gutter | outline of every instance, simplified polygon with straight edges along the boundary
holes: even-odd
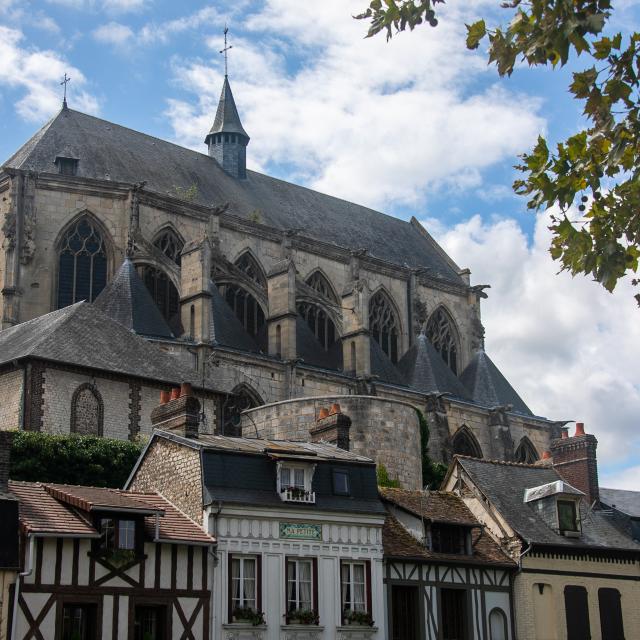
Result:
[[[28,534],[29,542],[29,554],[28,565],[26,570],[18,574],[14,594],[14,601],[12,617],[12,623],[10,633],[9,640],[15,640],[16,636],[16,630],[19,607],[20,587],[22,580],[32,574],[33,570],[33,561],[35,548],[35,537],[32,533]]]

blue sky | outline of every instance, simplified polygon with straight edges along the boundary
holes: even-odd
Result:
[[[204,137],[212,121],[222,81],[222,29],[227,22],[230,29],[230,79],[243,122],[252,139],[247,153],[250,167],[407,218],[415,214],[461,265],[471,267],[473,282],[493,284],[483,310],[489,353],[536,412],[550,417],[583,419],[599,438],[601,469],[611,485],[632,486],[640,465],[640,445],[635,428],[640,410],[640,327],[629,284],[623,283],[612,297],[587,279],[559,276],[546,251],[549,239],[545,214],[533,215],[511,190],[518,154],[529,150],[541,131],[553,142],[573,133],[581,123],[580,107],[567,93],[571,69],[556,71],[520,68],[511,78],[500,80],[481,52],[466,52],[463,25],[483,16],[500,15],[497,0],[450,1],[441,11],[438,29],[422,28],[386,43],[382,37],[364,41],[365,24],[350,19],[367,0],[169,2],[158,0],[0,0],[0,158],[7,158],[60,108],[63,72],[70,74],[69,106],[202,151]],[[638,25],[638,1],[616,2],[616,22],[628,29]]]

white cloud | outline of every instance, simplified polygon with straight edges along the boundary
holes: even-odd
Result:
[[[72,103],[75,108],[91,113],[97,113],[99,108],[95,97],[82,88],[87,83],[80,70],[67,63],[57,52],[22,47],[23,33],[16,29],[0,26],[0,85],[15,89],[22,93],[15,106],[18,113],[25,120],[40,122],[49,117],[59,110],[61,105],[61,93],[60,80],[66,71],[71,77],[73,83],[72,96]]]
[[[82,10],[101,10],[105,12],[114,14],[138,12],[146,8],[150,3],[146,0],[46,0],[51,4],[58,5],[73,9]]]
[[[568,273],[557,274],[559,267],[548,254],[550,235],[547,215],[537,217],[533,242],[529,243],[524,232],[513,219],[501,219],[485,222],[476,216],[450,229],[424,223],[457,263],[471,268],[474,283],[490,283],[489,297],[482,305],[483,322],[486,328],[486,351],[534,412],[556,419],[572,419],[585,422],[585,429],[598,437],[600,466],[606,472],[632,464],[640,458],[640,436],[636,430],[640,410],[640,312],[632,296],[634,287],[623,281],[611,295],[598,284],[585,277],[572,278]]]
[[[381,207],[398,202],[414,205],[421,204],[430,190],[443,188],[464,190],[482,183],[482,170],[529,147],[545,123],[539,115],[540,101],[496,87],[470,88],[487,69],[482,57],[467,52],[464,43],[464,22],[473,18],[467,5],[465,14],[452,8],[437,29],[416,30],[410,37],[400,37],[387,44],[383,38],[363,40],[365,25],[351,18],[362,3],[327,0],[320,12],[314,4],[287,0],[270,0],[262,11],[247,18],[244,26],[252,31],[251,40],[234,37],[230,65],[233,89],[247,130],[252,137],[248,158],[251,167],[260,169],[272,163],[294,165],[310,186],[355,201]],[[179,142],[202,150],[202,137],[214,115],[222,80],[218,38],[209,43],[215,61],[175,59],[174,74],[177,83],[197,96],[199,102],[171,100],[167,113]],[[287,69],[285,58],[300,62],[293,71]]]
[[[640,465],[632,466],[620,471],[607,474],[600,474],[599,483],[601,488],[602,487],[631,490],[636,491],[640,491]]]
[[[127,44],[134,35],[134,33],[130,27],[116,22],[109,22],[109,23],[102,25],[93,31],[93,37],[100,42],[120,46]]]
[[[161,23],[150,23],[142,27],[139,34],[140,43],[147,44],[159,42],[163,43],[168,41],[171,37],[189,30],[196,29],[203,25],[221,25],[225,21],[214,7],[207,7],[187,16]]]

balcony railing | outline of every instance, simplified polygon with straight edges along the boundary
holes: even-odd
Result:
[[[290,487],[281,489],[280,497],[284,501],[310,504],[315,504],[315,492],[309,491],[294,487]]]

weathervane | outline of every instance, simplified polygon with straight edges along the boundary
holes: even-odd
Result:
[[[66,72],[65,72],[63,80],[59,85],[64,86],[63,107],[63,108],[67,108],[67,102],[66,98],[67,90],[67,85],[71,78],[67,76]]]
[[[225,78],[228,74],[228,56],[227,52],[234,47],[231,45],[227,46],[227,40],[228,28],[225,24],[224,35],[224,48],[218,52],[224,54],[225,72]]]

